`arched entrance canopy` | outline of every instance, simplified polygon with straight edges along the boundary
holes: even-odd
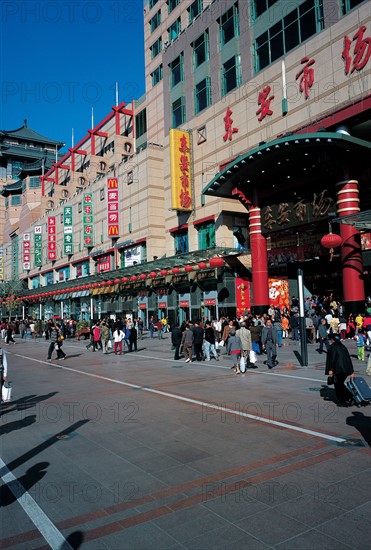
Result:
[[[212,181],[203,189],[201,194],[228,198],[232,198],[232,191],[236,188],[241,189],[247,197],[247,192],[254,189],[258,191],[262,199],[264,195],[264,189],[268,193],[272,193],[272,184],[281,188],[292,187],[294,179],[298,184],[304,183],[320,175],[335,183],[350,174],[352,178],[358,178],[369,166],[371,143],[345,134],[333,132],[316,132],[318,133],[298,134],[283,137],[268,143],[262,143],[257,147],[239,156],[214,177]]]

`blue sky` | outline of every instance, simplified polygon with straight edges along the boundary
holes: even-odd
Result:
[[[13,130],[23,125],[23,120],[27,119],[29,127],[50,138],[66,142],[67,147],[71,146],[72,127],[74,131],[75,144],[86,134],[91,125],[93,107],[95,125],[107,115],[115,103],[115,83],[118,82],[119,101],[129,102],[142,96],[145,90],[144,69],[143,0],[81,1],[76,0],[56,1],[41,0],[35,1],[3,1],[1,6],[0,69],[1,85],[0,130]]]

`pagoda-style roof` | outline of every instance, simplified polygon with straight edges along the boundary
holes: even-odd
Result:
[[[12,138],[20,140],[36,142],[50,145],[55,146],[59,149],[66,145],[62,142],[61,142],[48,138],[33,130],[27,126],[27,121],[25,121],[24,125],[18,129],[12,130],[0,130],[0,138],[2,141],[6,137]]]
[[[14,195],[19,194],[22,192],[22,181],[20,180],[13,183],[7,185],[3,187],[4,188],[0,191],[0,195],[7,197],[10,195]]]

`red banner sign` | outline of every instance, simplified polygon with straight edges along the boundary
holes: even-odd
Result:
[[[118,178],[107,178],[107,207],[108,233],[108,237],[114,238],[119,236],[119,199]]]
[[[205,306],[215,306],[216,304],[216,299],[205,299],[204,302]]]
[[[179,303],[179,307],[183,308],[188,307],[189,307],[189,302],[187,301],[180,301]]]
[[[238,316],[245,314],[247,310],[251,308],[250,295],[250,282],[248,279],[240,278],[236,278],[236,307]]]
[[[47,240],[48,261],[55,261],[57,258],[56,232],[56,217],[48,217],[47,222],[47,235],[48,241]]]

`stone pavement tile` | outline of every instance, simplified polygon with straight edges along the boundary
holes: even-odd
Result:
[[[170,486],[174,486],[191,481],[197,480],[200,478],[200,474],[196,470],[189,466],[185,465],[182,465],[174,467],[161,471],[151,474],[156,478],[162,482]]]
[[[138,468],[142,468],[145,472],[155,474],[164,470],[168,470],[170,468],[177,467],[181,465],[178,461],[164,454],[160,454],[153,451],[149,449],[146,456],[141,458],[136,459],[133,456],[132,460]]]
[[[239,520],[255,514],[269,508],[268,506],[251,495],[249,493],[249,488],[244,488],[243,490],[233,493],[223,494],[218,498],[211,500],[205,500],[203,503],[204,506],[220,516],[232,522],[235,522]]]
[[[349,550],[357,548],[353,546],[327,536],[313,529],[274,546],[275,550],[315,550],[313,549],[322,550]]]
[[[120,528],[119,524],[113,526],[112,534],[105,535],[105,530],[102,531],[102,536],[98,539],[94,539],[106,545],[108,549],[113,550],[129,549],[132,550],[160,550],[168,550],[178,547],[178,542],[167,533],[159,528],[151,522],[138,525],[128,528]],[[85,532],[86,547],[90,548],[89,528]],[[95,535],[99,536],[99,528]],[[84,525],[81,528],[84,533]]]
[[[271,547],[247,533],[245,533],[240,529],[234,525],[230,524],[184,542],[185,547],[191,550],[197,549],[234,550],[265,550]]]
[[[213,531],[229,523],[201,505],[197,505],[192,507],[177,511],[154,520],[153,523],[173,537],[178,542],[184,544],[186,541]]]
[[[363,504],[370,502],[371,494],[367,486],[363,487],[362,482],[362,476],[353,476],[352,478],[340,481],[337,483],[330,484],[328,487],[328,491],[335,500],[338,507],[347,510],[351,510]]]
[[[270,509],[258,513],[242,520],[236,522],[236,526],[242,529],[257,539],[268,545],[273,545],[278,544],[288,539],[293,536],[298,535],[308,530],[307,526],[281,513],[280,511]]]
[[[365,518],[353,512],[349,512],[341,516],[340,520],[336,518],[315,528],[320,532],[339,541],[347,544],[353,548],[358,549],[369,547],[370,539],[370,524],[369,517],[366,522]]]
[[[282,503],[273,508],[272,513],[278,511],[310,527],[314,527],[334,518],[340,518],[344,512],[342,509],[337,506],[333,505],[328,502],[320,501],[319,498],[312,498],[307,495],[303,495],[297,499]]]

